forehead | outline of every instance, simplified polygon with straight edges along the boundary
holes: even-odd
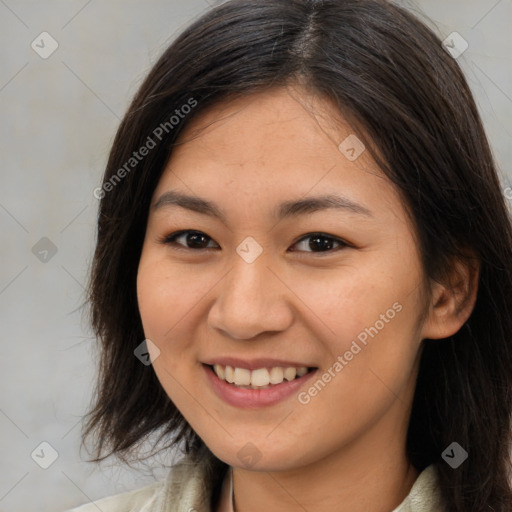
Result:
[[[371,203],[373,207],[400,208],[401,201],[396,190],[365,149],[350,126],[328,100],[312,96],[297,88],[278,88],[219,103],[196,115],[181,133],[154,195],[176,188],[203,197],[208,197],[216,202],[239,203],[243,201],[245,206],[264,206],[267,210],[286,199],[338,192],[360,203]]]
[[[339,157],[338,144],[347,137],[355,133],[328,99],[315,97],[299,87],[288,86],[276,88],[221,102],[209,107],[194,117],[179,136],[172,158],[176,160],[185,152],[190,156],[187,146],[193,145],[196,158],[206,153],[213,159],[220,156],[224,162],[232,159],[235,164],[257,159],[261,162],[276,158],[296,160],[295,156],[299,150],[302,157],[307,152],[311,158],[318,158],[320,151],[328,158],[329,154]],[[242,148],[232,141],[243,142]],[[263,148],[267,153],[260,153]],[[325,153],[329,145],[330,151]]]

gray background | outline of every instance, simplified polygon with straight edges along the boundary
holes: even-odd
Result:
[[[126,468],[112,462],[101,467],[83,461],[88,454],[79,452],[80,419],[90,400],[95,374],[94,340],[80,309],[94,242],[97,205],[93,190],[98,186],[117,125],[138,85],[159,54],[183,27],[209,7],[205,0],[130,1],[68,0],[50,1],[0,0],[0,34],[1,44],[0,89],[1,128],[0,145],[0,225],[2,240],[0,275],[0,308],[1,336],[0,355],[0,512],[17,511],[57,512],[94,499],[146,485],[165,476],[159,460],[150,461],[155,471]],[[456,30],[470,46],[458,59],[476,96],[494,152],[501,167],[503,189],[511,184],[512,88],[511,40],[512,0],[416,0],[407,4],[444,38]],[[51,56],[43,60],[30,46],[46,30],[60,45]],[[48,462],[50,449],[38,446],[45,440],[59,455],[46,470],[34,462]],[[46,236],[58,251],[53,255],[48,241],[39,241]],[[172,462],[172,454],[165,454],[167,463]]]

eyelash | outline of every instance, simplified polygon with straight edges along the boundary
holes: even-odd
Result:
[[[189,234],[203,235],[208,239],[213,241],[213,239],[201,231],[191,230],[181,230],[162,237],[158,242],[167,245],[173,245],[177,250],[194,251],[202,251],[210,249],[217,249],[212,247],[208,248],[190,248],[176,242],[175,240],[181,236]],[[303,252],[315,254],[332,253],[344,248],[353,247],[352,245],[339,238],[320,232],[313,232],[305,235],[293,244],[295,245],[304,240],[315,237],[326,239],[336,242],[341,246],[336,249],[330,249],[326,251],[291,251],[294,252]]]

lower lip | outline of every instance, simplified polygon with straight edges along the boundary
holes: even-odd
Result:
[[[221,379],[216,375],[212,368],[207,365],[203,364],[203,367],[212,386],[217,395],[229,404],[239,408],[250,409],[258,408],[273,405],[287,398],[296,392],[316,373],[318,369],[313,370],[299,378],[297,378],[292,381],[284,381],[280,384],[277,384],[265,389],[246,389],[240,388]]]

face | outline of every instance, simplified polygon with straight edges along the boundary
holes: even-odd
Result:
[[[295,468],[360,448],[367,453],[404,443],[422,336],[423,274],[411,224],[396,190],[357,141],[348,123],[332,120],[333,107],[326,101],[308,96],[299,89],[280,88],[216,106],[195,119],[180,136],[183,143],[176,148],[154,192],[138,273],[138,301],[145,335],[159,350],[151,349],[154,369],[162,387],[195,431],[218,457],[233,466],[244,466],[248,456],[259,470],[279,470]],[[280,373],[271,367],[304,367],[316,369],[297,379],[260,390],[241,389],[219,380],[206,364],[221,360],[243,369],[233,371],[238,378],[261,378],[265,371],[249,373],[249,368],[265,368],[279,381]],[[194,201],[176,201],[176,194],[191,196]],[[330,203],[310,201],[332,195]]]

